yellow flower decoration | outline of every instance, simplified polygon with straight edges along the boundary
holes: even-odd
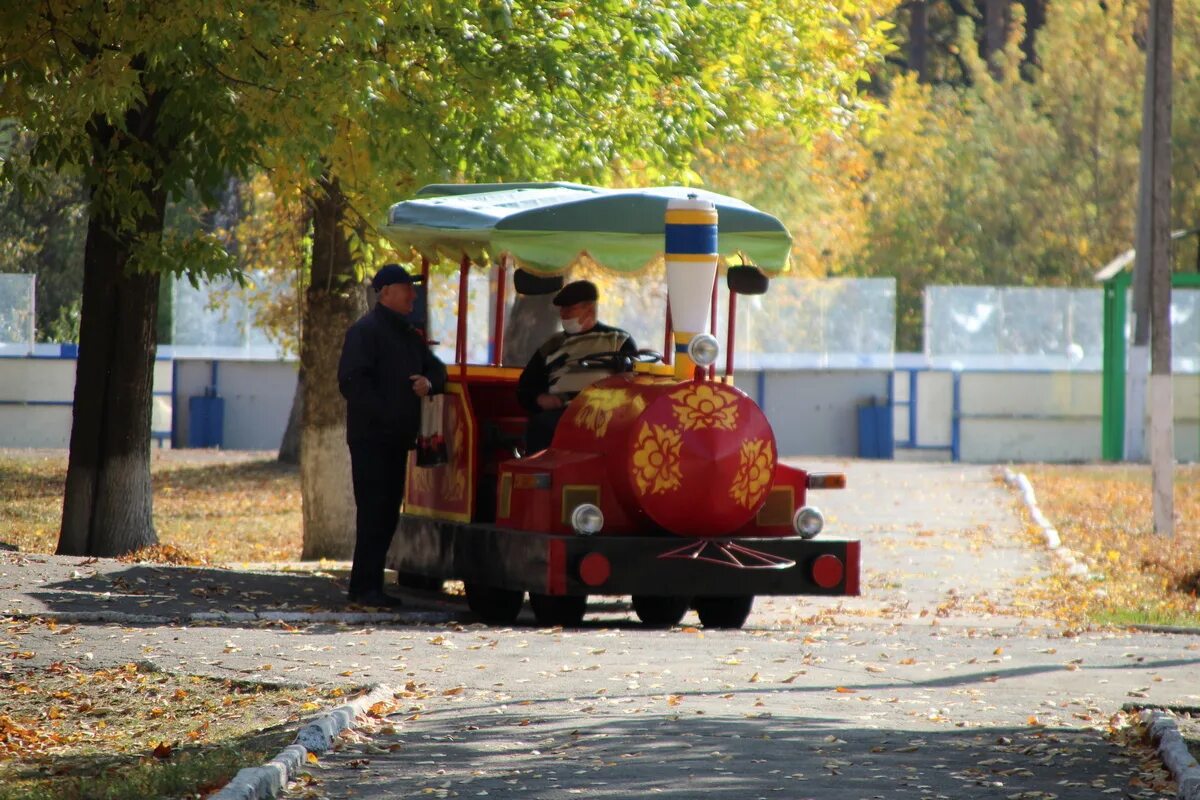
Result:
[[[586,399],[575,414],[574,421],[579,427],[592,431],[598,439],[604,436],[615,411],[629,402],[628,391],[620,389],[592,388],[583,395]]]
[[[740,452],[740,465],[730,490],[731,497],[744,508],[751,508],[758,502],[773,479],[774,473],[774,456],[772,442],[766,439],[753,439],[743,443]]]
[[[634,479],[641,493],[656,494],[678,488],[681,484],[680,453],[682,438],[680,433],[665,426],[643,423],[637,442],[633,457]]]
[[[684,389],[669,396],[676,401],[672,411],[685,430],[716,428],[731,431],[735,430],[737,419],[736,397],[726,392],[719,390],[710,383],[694,383]]]

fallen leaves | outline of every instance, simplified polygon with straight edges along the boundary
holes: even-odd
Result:
[[[1052,608],[1060,618],[1073,623],[1089,620],[1197,625],[1200,615],[1200,465],[1176,466],[1175,474],[1176,532],[1173,538],[1152,535],[1149,468],[1135,465],[1074,467],[1036,465],[1025,470],[1036,491],[1041,508],[1056,527],[1064,545],[1084,561],[1097,580],[1081,591],[1078,582],[1060,577],[1034,592],[1043,613]]]
[[[256,458],[243,453],[176,450],[153,450],[151,463],[154,521],[160,544],[128,555],[120,560],[187,565],[218,563],[285,561],[296,559],[301,551],[301,508],[298,470],[270,459]],[[7,455],[0,457],[0,481],[5,488],[0,506],[0,518],[7,520],[4,541],[19,548],[22,553],[50,553],[55,551],[61,520],[63,483],[67,465],[66,453],[36,457]]]

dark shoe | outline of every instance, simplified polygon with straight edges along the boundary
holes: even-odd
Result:
[[[390,595],[383,591],[377,591],[358,594],[354,593],[348,595],[348,599],[350,603],[362,606],[371,607],[396,609],[403,608],[404,604],[401,599]]]

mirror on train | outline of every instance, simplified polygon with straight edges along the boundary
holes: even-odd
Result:
[[[727,284],[730,291],[744,295],[760,295],[765,293],[769,286],[770,280],[758,267],[746,265],[748,266],[730,266],[727,271]]]
[[[514,271],[513,280],[514,288],[521,295],[543,295],[555,293],[564,286],[564,276],[539,276],[519,268]]]

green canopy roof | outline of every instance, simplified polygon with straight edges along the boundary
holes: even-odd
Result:
[[[392,205],[383,233],[400,249],[412,249],[434,261],[446,258],[458,261],[465,254],[477,263],[486,263],[506,253],[522,268],[541,274],[559,274],[580,263],[591,263],[615,272],[635,273],[662,259],[664,246],[664,216],[668,200],[693,196],[713,202],[719,215],[719,248],[723,260],[746,260],[771,273],[786,267],[792,238],[778,219],[734,198],[688,187],[662,187],[642,189],[609,189],[566,183],[460,185],[440,184],[423,187],[414,199]]]

